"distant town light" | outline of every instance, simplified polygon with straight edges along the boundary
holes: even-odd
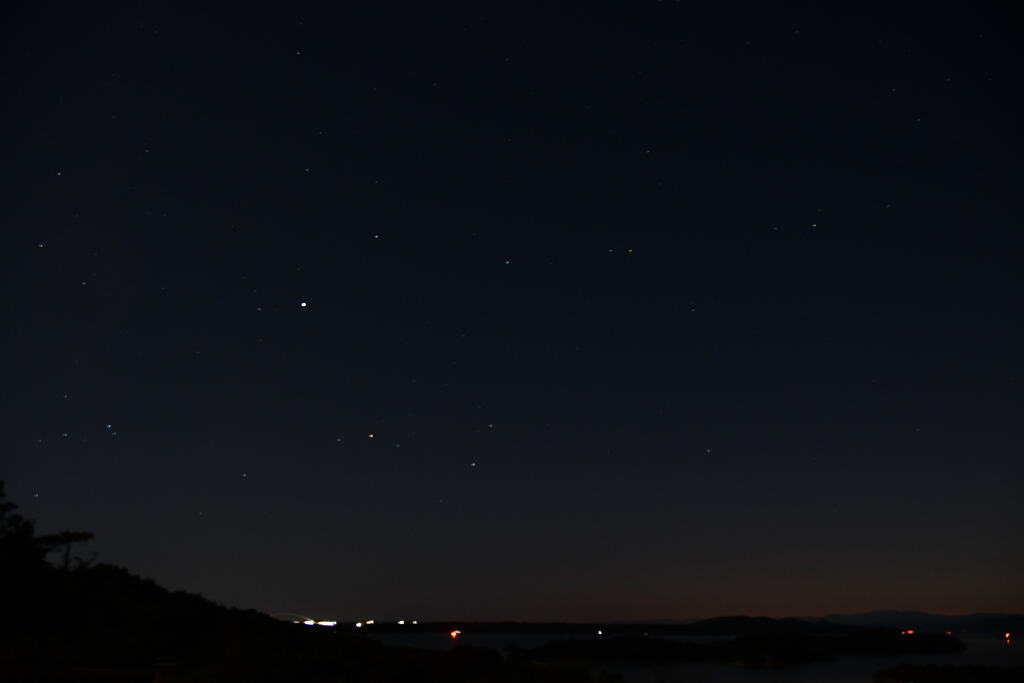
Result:
[[[372,625],[375,623],[373,619],[372,619],[365,621],[366,625]]]
[[[405,625],[405,620],[398,620],[397,623],[399,625]]]
[[[304,625],[311,626],[316,624],[316,622],[315,621],[311,619],[307,619],[302,622]]]
[[[455,639],[458,638],[461,634],[461,630],[452,630],[449,635],[451,639]]]
[[[412,622],[413,625],[417,625],[418,623],[418,621],[414,620]]]
[[[330,621],[326,620],[316,621],[316,625],[328,627],[333,627],[337,625],[337,621],[330,620]]]
[[[603,631],[602,630],[598,630],[597,633],[598,636],[602,636],[603,635]]]
[[[356,622],[355,625],[356,628],[362,628],[363,626],[363,622]]]

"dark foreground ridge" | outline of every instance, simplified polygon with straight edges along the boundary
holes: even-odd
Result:
[[[169,591],[124,569],[73,557],[72,548],[92,538],[89,533],[68,531],[41,537],[5,498],[0,484],[0,678],[5,683],[180,681],[326,683],[412,681],[422,682],[515,683],[522,681],[578,683],[623,681],[601,668],[616,665],[656,665],[698,661],[754,668],[784,666],[845,655],[953,652],[965,649],[961,642],[948,634],[904,633],[891,629],[867,629],[821,621],[751,617],[723,617],[686,624],[561,624],[433,622],[410,627],[382,624],[365,629],[368,635],[396,630],[430,632],[464,629],[468,632],[571,634],[575,637],[530,649],[509,646],[504,653],[484,648],[460,646],[444,652],[383,645],[344,628],[312,628],[279,620],[252,610],[228,609],[195,594]],[[950,678],[954,671],[926,672],[919,677],[901,678],[903,669],[893,669],[877,681],[1001,681],[1007,678]],[[728,639],[686,643],[667,639],[680,636],[711,636]]]
[[[585,667],[544,664],[505,658],[497,651],[465,647],[443,652],[391,647],[329,629],[312,628],[283,622],[254,611],[225,608],[194,594],[169,591],[122,568],[71,558],[70,546],[88,539],[88,534],[66,532],[52,536],[36,536],[33,523],[15,513],[16,507],[4,499],[0,481],[0,681],[7,683],[51,683],[62,682],[131,683],[136,681],[246,683],[356,682],[385,683],[392,681],[510,683],[529,681],[579,683],[620,679],[590,674]],[[60,559],[56,565],[46,561],[55,553]]]

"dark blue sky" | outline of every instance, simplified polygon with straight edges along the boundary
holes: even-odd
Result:
[[[316,2],[222,11],[167,2],[114,11],[35,5],[4,20],[6,188],[3,237],[4,477],[12,499],[45,530],[68,526],[95,531],[99,558],[228,604],[341,618],[613,619],[695,617],[729,613],[783,615],[890,608],[941,611],[1024,611],[1021,481],[1021,97],[1011,17],[989,5],[736,4],[712,9],[681,3],[520,3],[356,10]]]

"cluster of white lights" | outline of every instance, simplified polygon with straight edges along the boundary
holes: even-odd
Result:
[[[337,625],[337,621],[331,620],[321,620],[319,621],[311,619],[307,619],[300,622],[301,621],[296,620],[292,623],[298,624],[300,623],[309,626],[316,626],[333,627]]]

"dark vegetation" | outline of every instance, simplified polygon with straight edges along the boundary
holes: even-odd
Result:
[[[49,683],[59,681],[134,681],[254,683],[415,682],[515,683],[524,681],[580,683],[595,681],[585,668],[535,663],[524,659],[507,660],[495,650],[461,647],[445,653],[388,646],[333,630],[293,625],[253,611],[224,608],[196,595],[169,591],[122,568],[74,558],[71,548],[91,538],[91,534],[69,531],[51,535],[36,535],[33,523],[15,512],[16,506],[5,499],[0,481],[0,681],[7,683]]]

